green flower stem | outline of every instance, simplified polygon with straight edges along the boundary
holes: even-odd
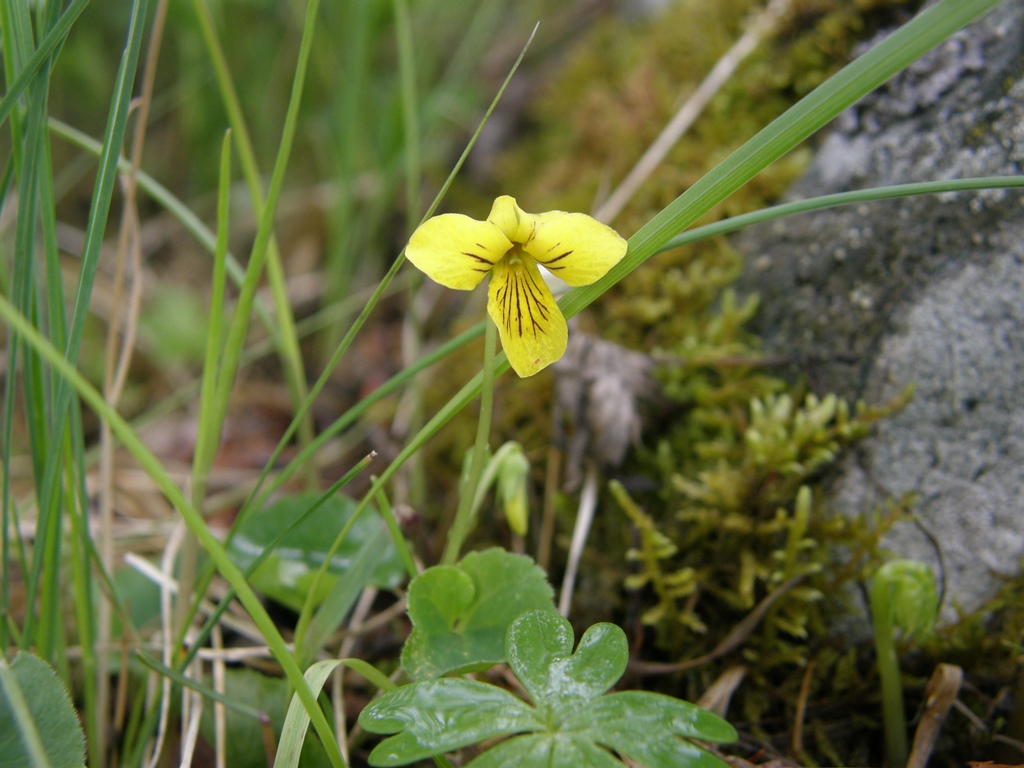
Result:
[[[908,752],[907,731],[901,679],[893,634],[898,630],[906,638],[933,631],[939,608],[939,597],[931,570],[924,562],[907,559],[897,559],[888,562],[879,568],[872,580],[869,597],[881,691],[885,745],[885,763],[890,768],[901,768],[906,765]]]
[[[495,374],[495,352],[497,329],[493,321],[488,318],[485,322],[484,359],[482,373],[481,402],[477,433],[468,471],[459,490],[460,497],[457,512],[449,533],[446,547],[441,562],[450,565],[457,560],[462,546],[475,520],[475,510],[474,499],[484,465],[493,409],[493,389]]]
[[[874,639],[881,690],[886,763],[889,768],[900,768],[905,765],[908,749],[902,685],[893,635],[894,629],[889,609],[873,610]]]

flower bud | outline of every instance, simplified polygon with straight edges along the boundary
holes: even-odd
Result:
[[[509,526],[514,533],[521,536],[527,532],[529,514],[527,494],[527,482],[530,467],[527,459],[518,443],[509,443],[494,457],[498,459],[500,454],[500,463],[497,468],[497,478],[498,490]]]

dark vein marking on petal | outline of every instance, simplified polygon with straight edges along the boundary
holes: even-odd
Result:
[[[567,257],[575,251],[571,248],[560,255],[549,260],[548,261],[540,260],[546,267]]]
[[[549,320],[549,311],[543,301],[543,294],[533,275],[528,270],[525,274],[524,288],[529,299],[528,308],[533,333],[535,340],[539,334],[548,335],[542,323]],[[537,310],[537,315],[534,314],[534,306]]]
[[[530,234],[528,235],[524,244],[522,245],[528,245],[536,237],[537,231],[537,226],[536,222],[533,222]]]
[[[489,260],[477,254],[470,252],[460,252],[464,255],[475,259],[481,263],[485,263],[491,266],[494,264]]]
[[[541,335],[548,335],[544,324],[550,320],[550,309],[545,305],[543,292],[533,274],[527,269],[513,269],[509,269],[507,281],[498,288],[495,297],[500,309],[501,323],[508,334],[516,333],[522,339],[526,332],[531,332],[535,340]],[[528,327],[524,328],[524,313],[529,321]]]

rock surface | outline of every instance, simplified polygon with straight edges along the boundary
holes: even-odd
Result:
[[[769,353],[803,361],[790,372],[805,377],[812,389],[878,404],[890,401],[912,382],[917,392],[908,407],[888,420],[841,465],[826,504],[852,514],[868,511],[888,498],[917,493],[916,513],[941,548],[947,585],[946,618],[981,607],[1004,578],[1019,575],[1024,543],[1024,194],[1015,190],[990,190],[878,202],[794,217],[750,230],[736,241],[749,260],[741,291],[756,291],[763,300],[758,325]],[[1021,173],[1024,143],[1024,0],[1011,0],[928,55],[842,116],[822,143],[809,170],[789,195],[794,199],[859,188],[938,179]],[[903,524],[884,542],[888,550],[940,566],[933,542],[915,525]]]

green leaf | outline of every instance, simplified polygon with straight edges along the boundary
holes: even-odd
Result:
[[[39,764],[35,758],[39,756],[29,742],[41,747],[47,762],[53,768],[82,768],[85,761],[85,741],[77,715],[65,687],[53,669],[43,660],[27,652],[20,652],[0,675],[0,766],[30,766]],[[0,665],[6,666],[6,662],[0,659]]]
[[[576,768],[622,768],[622,763],[608,752],[590,741],[575,738],[569,735],[532,734],[512,738],[487,751],[471,762],[471,768],[519,768],[523,766],[550,766],[554,768],[561,766]]]
[[[484,683],[465,679],[442,678],[403,686],[379,698],[363,711],[358,720],[365,730],[376,733],[398,733],[377,746],[369,756],[370,764],[380,766],[402,765],[512,732],[543,730],[544,725],[536,710],[503,689]]]
[[[326,499],[277,543],[273,551],[250,577],[250,582],[257,591],[297,611],[301,609],[312,582],[338,532],[350,518],[357,503],[341,494]],[[227,547],[229,556],[242,571],[246,570],[256,559],[293,521],[302,516],[321,499],[318,494],[303,494],[280,499],[248,515]],[[332,578],[321,579],[314,602],[321,602],[337,581],[338,576],[348,569],[364,545],[374,540],[381,523],[375,515],[365,515],[357,518],[340,548],[327,566]],[[371,582],[377,586],[391,588],[400,583],[406,572],[390,539],[378,552]]]
[[[403,649],[402,664],[413,680],[431,679],[453,672],[484,668],[505,661],[505,635],[514,619],[528,611],[539,610],[554,613],[553,592],[542,570],[527,557],[513,554],[498,547],[479,553],[470,553],[454,566],[436,566],[428,569],[410,583],[408,595],[408,611],[414,628]]]
[[[467,768],[508,768],[541,765],[551,768],[612,768],[623,765],[611,750],[646,768],[722,768],[720,759],[686,739],[721,742],[735,740],[736,732],[727,722],[693,704],[656,693],[630,691],[602,695],[622,675],[629,657],[625,634],[616,626],[605,623],[594,625],[584,634],[574,654],[571,624],[551,611],[531,611],[514,620],[507,633],[506,650],[510,665],[535,702],[532,707],[503,689],[476,681],[449,678],[411,683],[381,696],[362,711],[359,722],[367,731],[392,735],[375,748],[368,759],[373,766],[402,765],[502,736],[511,737],[479,755]]]
[[[738,738],[734,728],[725,721],[691,703],[653,692],[625,691],[598,698],[566,724],[566,729],[579,729],[578,733],[616,751],[649,768],[669,768],[673,766],[698,766],[702,768],[721,768],[722,762],[715,756],[681,737],[728,743]]]
[[[134,567],[121,567],[114,571],[111,578],[111,584],[120,604],[126,607],[132,627],[138,631],[152,626],[160,618],[160,587]],[[120,617],[116,615],[112,617],[112,627],[113,637],[120,638],[125,634]],[[100,585],[94,582],[93,587],[93,606],[98,605],[100,600]]]

